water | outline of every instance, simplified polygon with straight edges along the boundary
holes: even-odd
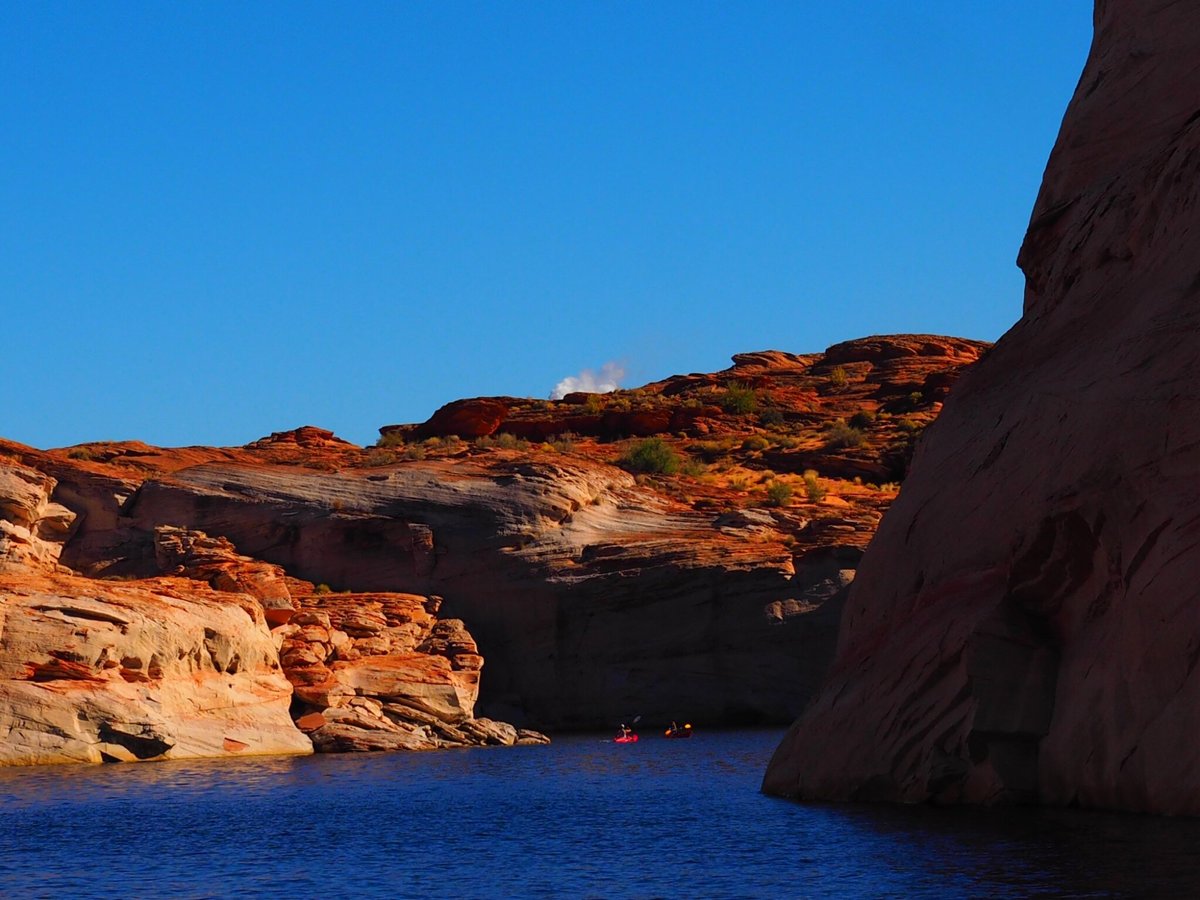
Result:
[[[760,776],[781,734],[775,731],[700,733],[688,742],[648,739],[627,747],[585,737],[562,738],[548,747],[113,766],[0,770],[0,897],[275,897],[356,896],[375,897],[859,897],[1200,896],[1200,822],[1061,812],[975,812],[845,805],[801,805],[759,795]]]

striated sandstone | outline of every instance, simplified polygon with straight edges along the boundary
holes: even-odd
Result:
[[[355,749],[431,749],[436,747],[518,742],[513,727],[472,717],[483,659],[461,621],[436,619],[440,599],[401,594],[324,598],[277,566],[242,556],[229,539],[164,524],[144,536],[140,554],[168,576],[116,581],[80,577],[56,563],[73,514],[49,500],[56,479],[15,463],[0,467],[0,621],[0,765],[119,761],[285,753]],[[524,743],[546,739],[530,733]]]
[[[810,708],[785,737],[765,776],[766,791],[796,797],[980,803],[1028,802],[1176,814],[1200,814],[1200,702],[1197,493],[1200,471],[1200,404],[1193,384],[1200,357],[1200,230],[1194,227],[1200,204],[1200,8],[1186,2],[1110,0],[1097,3],[1093,48],[1052,153],[1019,260],[1028,280],[1023,318],[959,384],[920,447],[902,494],[887,514],[850,590],[834,669]]]
[[[167,578],[142,585],[102,584],[70,575],[20,576],[0,574],[0,765],[118,761],[214,756],[311,752],[311,744],[293,727],[288,711],[292,692],[278,665],[274,645],[262,613],[253,605],[213,593],[199,595]]]

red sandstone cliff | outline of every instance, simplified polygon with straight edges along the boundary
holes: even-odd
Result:
[[[319,749],[361,749],[535,740],[499,723],[473,717],[477,691],[480,712],[554,728],[608,726],[633,714],[666,721],[681,715],[711,724],[788,721],[798,713],[830,660],[844,589],[906,466],[917,433],[935,417],[952,383],[987,345],[918,334],[853,340],[805,357],[776,351],[740,354],[726,372],[688,375],[610,395],[575,395],[556,402],[503,397],[458,401],[418,426],[389,426],[378,448],[360,448],[315,427],[280,433],[240,448],[157,448],[134,442],[93,444],[47,452],[0,442],[0,455],[45,483],[36,503],[15,483],[10,511],[0,489],[0,532],[9,527],[14,553],[58,565],[77,593],[104,599],[133,586],[153,593],[167,576],[176,592],[252,610],[271,628],[280,672],[293,689],[291,712]],[[121,671],[67,630],[22,647],[0,679],[29,680],[24,660],[37,661],[43,686],[67,671],[46,661],[69,655],[79,675],[113,682]],[[615,464],[649,435],[679,454],[681,470],[633,475]],[[185,649],[187,677],[225,666]],[[27,573],[0,580],[0,609],[13,602]],[[35,528],[25,508],[40,505]]]
[[[785,738],[765,775],[764,790],[794,797],[983,803],[1026,802],[1200,815],[1200,516],[1200,401],[1195,384],[1200,352],[1200,6],[1164,0],[1099,0],[1093,48],[1049,162],[1019,261],[1028,278],[1023,318],[968,375],[922,443],[901,496],[884,518],[847,601],[834,670],[810,707]]]

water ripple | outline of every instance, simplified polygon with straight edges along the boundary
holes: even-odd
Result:
[[[347,895],[370,897],[714,897],[1031,897],[1200,896],[1200,864],[1194,855],[1200,822],[1059,811],[972,811],[790,803],[758,794],[759,780],[780,733],[739,731],[698,735],[689,741],[648,740],[622,747],[595,737],[563,738],[551,746],[419,754],[386,754],[0,770],[0,895],[7,897],[228,897]]]

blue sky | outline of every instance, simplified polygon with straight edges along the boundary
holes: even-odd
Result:
[[[139,439],[162,445],[241,444],[276,430],[316,423],[360,444],[374,441],[379,425],[422,420],[445,401],[479,395],[547,396],[562,378],[617,362],[628,387],[677,373],[723,369],[732,353],[769,348],[807,353],[867,333],[931,332],[994,340],[1020,316],[1023,281],[1014,261],[1049,151],[1091,42],[1091,4],[1085,0],[902,3],[885,0],[794,3],[6,3],[0,9],[0,289],[6,386],[0,435],[45,448],[92,440]]]

